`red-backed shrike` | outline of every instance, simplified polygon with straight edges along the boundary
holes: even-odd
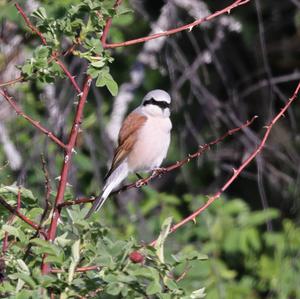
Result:
[[[114,154],[111,167],[105,178],[105,183],[101,195],[96,198],[92,207],[86,215],[86,219],[95,211],[99,211],[111,192],[115,188],[131,173],[142,171],[149,171],[159,167],[166,156],[170,142],[170,133],[172,126],[170,119],[170,107],[171,99],[168,93],[159,89],[155,89],[146,94],[140,106],[130,113],[125,119],[119,132],[118,142],[118,146]]]

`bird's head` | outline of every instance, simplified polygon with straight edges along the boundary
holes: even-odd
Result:
[[[170,115],[170,108],[171,98],[169,94],[165,91],[163,90],[157,89],[151,91],[147,93],[143,100],[141,105],[144,112],[144,113],[152,116],[161,117],[169,117]]]

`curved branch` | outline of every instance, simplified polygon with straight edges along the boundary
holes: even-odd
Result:
[[[65,149],[66,147],[66,145],[57,137],[51,132],[42,126],[39,122],[34,120],[23,112],[19,106],[16,103],[11,96],[9,96],[7,92],[5,90],[1,90],[0,88],[0,93],[7,101],[16,112],[17,114],[21,116],[29,122],[35,127],[45,134],[54,142],[61,147]]]
[[[251,1],[249,0],[238,0],[221,10],[218,11],[210,15],[183,26],[158,33],[152,35],[131,40],[123,42],[117,43],[107,44],[106,42],[107,34],[111,24],[111,19],[109,19],[102,37],[101,40],[104,48],[114,48],[128,46],[141,43],[158,38],[163,36],[167,36],[183,31],[187,30],[191,31],[194,27],[212,19],[223,14],[230,13],[232,9],[234,9],[247,3]]]
[[[209,197],[207,202],[190,215],[178,223],[172,226],[169,233],[175,232],[179,228],[184,225],[188,222],[191,221],[195,222],[196,217],[200,215],[204,211],[217,199],[219,198],[222,193],[227,190],[230,185],[237,179],[240,174],[255,158],[263,149],[271,131],[273,127],[280,118],[285,116],[284,114],[297,97],[300,90],[300,82],[299,82],[293,94],[289,99],[286,104],[281,110],[271,121],[266,127],[265,125],[266,131],[260,143],[256,148],[240,166],[238,169],[233,169],[233,174],[226,182],[221,188],[221,189],[212,196]],[[151,246],[155,245],[156,239],[150,243]]]
[[[215,145],[223,141],[226,137],[230,136],[246,127],[250,126],[257,117],[258,116],[253,116],[251,120],[248,120],[241,126],[230,130],[220,137],[210,142],[199,147],[198,151],[192,154],[190,154],[185,158],[167,167],[159,169],[153,170],[152,174],[144,179],[141,179],[133,183],[124,186],[118,190],[116,190],[110,194],[114,194],[122,192],[132,188],[139,188],[148,184],[152,180],[157,177],[172,171],[183,166],[185,164],[189,163],[192,159],[196,159],[202,155],[208,150],[209,150],[211,146]],[[64,202],[59,205],[59,209],[63,208],[63,207],[92,202],[96,199],[94,198],[80,198],[80,199],[69,201]]]
[[[43,35],[31,22],[23,10],[17,2],[15,5],[17,9],[23,18],[28,27],[35,33],[39,36],[41,40],[44,45],[47,45],[47,42]],[[55,61],[58,64],[69,79],[71,83],[79,94],[81,93],[81,90],[78,85],[74,78],[70,73],[65,66],[62,61],[60,61],[57,57],[57,53],[55,53],[53,52],[51,56]]]
[[[3,83],[0,83],[0,88],[15,84],[15,83],[22,82],[24,78],[25,77],[21,76],[17,78]]]
[[[0,197],[0,204],[4,207],[14,215],[15,215],[25,222],[35,230],[45,235],[44,231],[41,230],[39,225],[34,222],[28,218],[23,214],[20,212],[19,212],[18,208],[19,207],[15,208],[6,202],[6,201],[1,195]]]

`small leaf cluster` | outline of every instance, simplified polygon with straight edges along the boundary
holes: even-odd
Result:
[[[62,77],[62,73],[59,66],[55,63],[55,57],[60,55],[63,51],[68,50],[62,48],[62,44],[68,45],[68,49],[73,47],[72,54],[88,62],[88,66],[87,73],[94,79],[96,79],[96,86],[101,87],[106,86],[110,93],[114,96],[118,93],[118,85],[110,73],[108,64],[114,62],[109,51],[104,50],[100,41],[107,19],[127,13],[128,10],[118,10],[114,8],[114,1],[107,1],[97,0],[95,1],[85,0],[78,4],[72,5],[64,11],[63,16],[48,16],[45,8],[41,7],[32,13],[32,18],[35,22],[34,24],[46,40],[47,45],[38,47],[34,52],[32,58],[26,60],[24,64],[20,67],[24,80],[37,80],[48,83],[53,82],[60,77]]]
[[[74,298],[79,295],[95,298],[106,298],[105,296],[118,296],[118,298],[143,298],[148,297],[168,299],[175,298],[203,298],[205,294],[203,287],[192,290],[178,286],[176,268],[196,260],[200,261],[208,258],[198,252],[177,253],[167,258],[164,252],[172,220],[168,218],[162,225],[161,233],[154,247],[140,244],[132,237],[127,240],[116,239],[111,230],[100,223],[99,219],[96,214],[90,221],[83,219],[89,209],[75,206],[63,211],[61,220],[64,225],[59,225],[59,231],[54,243],[50,243],[37,236],[27,224],[17,218],[10,224],[6,224],[4,216],[1,220],[1,232],[0,236],[2,240],[6,231],[9,235],[9,241],[11,245],[6,253],[2,258],[5,262],[4,279],[0,287],[0,296],[4,295],[8,298],[48,298],[50,290],[62,298]],[[24,206],[20,211],[37,222],[42,212],[42,208],[31,208],[34,204]],[[52,267],[60,273],[51,273],[47,275],[42,275],[40,269],[42,258],[46,253],[46,263],[51,263]],[[85,267],[98,264],[99,269],[81,273],[75,271],[79,267]],[[131,258],[131,252],[137,252],[144,258],[139,262],[133,262]],[[8,187],[1,195],[8,199],[11,195]],[[32,195],[29,190],[24,189],[23,194]],[[47,225],[50,221],[50,217],[43,224]]]
[[[53,57],[51,57],[51,49],[47,46],[40,46],[33,51],[33,57],[26,60],[24,64],[20,67],[24,80],[32,79],[33,80],[37,80],[41,82],[50,83],[54,82],[55,79],[61,77],[65,77],[61,69],[55,62]]]

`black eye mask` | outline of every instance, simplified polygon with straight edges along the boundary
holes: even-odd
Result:
[[[146,100],[143,104],[143,106],[150,105],[150,104],[155,105],[161,108],[161,109],[165,109],[170,107],[170,104],[165,101],[158,101],[152,98],[148,100]]]

